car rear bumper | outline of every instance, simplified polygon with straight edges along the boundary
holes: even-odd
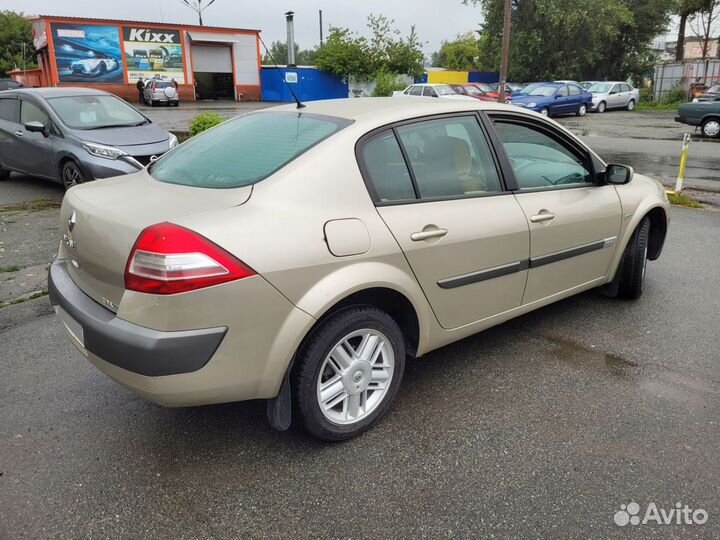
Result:
[[[130,372],[152,377],[189,373],[199,370],[207,364],[221,343],[227,331],[226,327],[174,332],[159,331],[134,324],[119,318],[111,311],[86,295],[72,280],[63,261],[55,261],[49,269],[48,283],[50,302],[61,315],[61,319],[77,346],[113,365]]]

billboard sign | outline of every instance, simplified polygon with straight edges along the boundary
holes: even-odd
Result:
[[[124,83],[123,67],[118,26],[109,26],[78,24],[52,23],[51,28],[58,74],[60,82],[117,83]]]
[[[128,73],[128,81],[133,84],[141,77],[145,79],[159,79],[169,81],[173,79],[179,84],[185,84],[183,65],[183,54],[180,34],[179,30],[157,29],[150,29],[135,27],[123,27],[123,44]]]

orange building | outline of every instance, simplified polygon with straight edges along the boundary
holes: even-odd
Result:
[[[39,66],[26,81],[38,86],[80,86],[98,88],[131,100],[137,99],[136,83],[140,79],[176,80],[181,100],[210,99],[259,100],[261,96],[260,75],[261,58],[259,44],[259,30],[129,21],[50,16],[30,17]],[[23,72],[15,71],[13,77],[20,79]]]

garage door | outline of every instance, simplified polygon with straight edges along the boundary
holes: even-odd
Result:
[[[219,73],[233,73],[231,50],[229,46],[217,46],[191,45],[193,69],[194,72]]]

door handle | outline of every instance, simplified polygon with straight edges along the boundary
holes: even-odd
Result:
[[[544,222],[553,220],[555,218],[555,214],[546,211],[542,211],[538,214],[530,217],[530,222],[535,223]]]
[[[15,132],[15,135],[18,137],[22,137],[24,136],[24,132],[21,130],[19,130]]]
[[[430,230],[411,233],[410,237],[412,241],[422,241],[433,238],[437,238],[444,237],[448,233],[448,229],[434,229]]]

